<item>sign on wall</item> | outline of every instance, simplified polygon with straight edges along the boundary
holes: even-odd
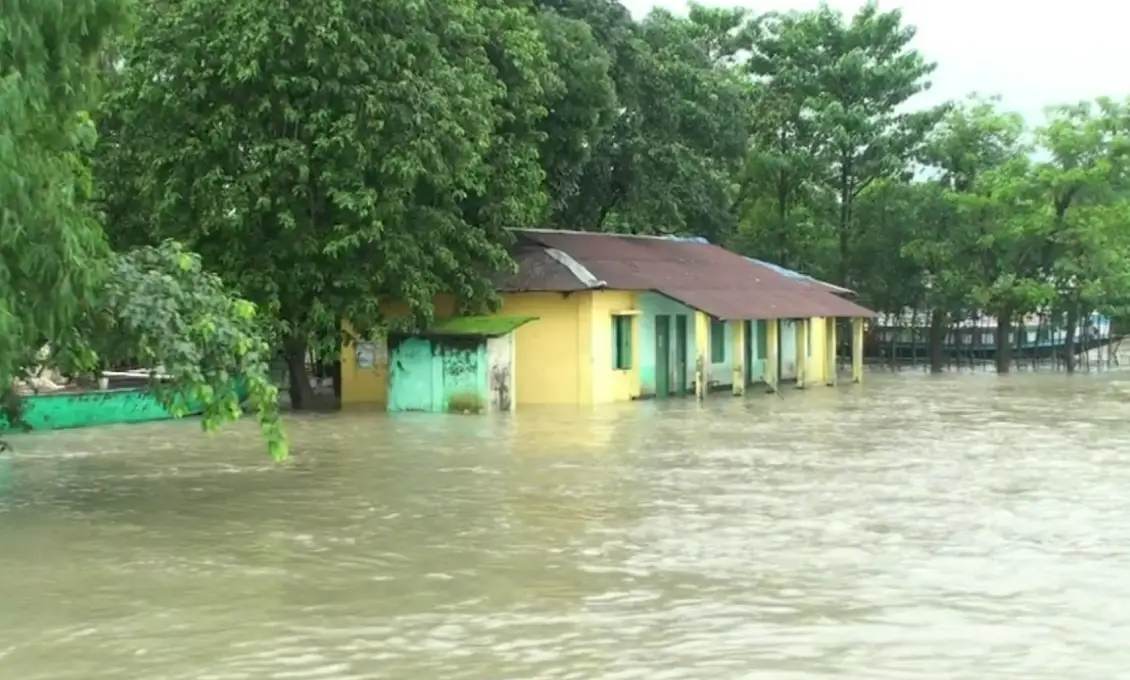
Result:
[[[360,342],[355,347],[355,355],[357,367],[363,369],[370,369],[374,367],[376,356],[375,342]]]
[[[360,342],[355,345],[355,354],[356,366],[361,369],[371,369],[376,365],[382,365],[387,364],[387,345],[383,342],[364,341],[366,342]]]

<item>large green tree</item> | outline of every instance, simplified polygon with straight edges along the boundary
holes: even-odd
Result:
[[[603,147],[606,136],[610,134],[619,116],[616,87],[612,72],[614,61],[613,56],[601,41],[592,25],[584,20],[564,15],[557,8],[545,7],[538,10],[542,35],[547,47],[555,78],[549,82],[545,92],[548,114],[541,122],[542,139],[539,144],[540,160],[544,173],[549,206],[545,219],[548,225],[567,225],[569,207],[579,199],[586,170],[595,150]]]
[[[6,4],[0,17],[0,179],[0,387],[3,391],[3,418],[9,426],[20,426],[24,400],[14,386],[45,363],[72,375],[94,372],[124,359],[163,374],[153,385],[157,396],[176,413],[184,413],[188,399],[203,404],[206,429],[240,417],[244,393],[258,412],[273,456],[286,456],[286,441],[278,419],[276,393],[267,376],[262,339],[252,306],[222,287],[200,269],[197,259],[175,243],[119,254],[111,251],[90,200],[95,188],[87,156],[96,139],[95,126],[85,111],[93,106],[105,42],[125,20],[125,4],[116,0],[86,0],[79,2],[19,2]]]
[[[931,369],[936,373],[943,369],[942,349],[948,325],[977,312],[977,286],[996,280],[1000,267],[982,241],[984,230],[980,221],[965,219],[960,207],[965,195],[985,190],[984,178],[1018,159],[1030,149],[1022,141],[1024,122],[1018,115],[1000,110],[998,100],[974,96],[951,107],[927,140],[924,157],[929,180],[922,188],[931,199],[911,221],[913,232],[902,244],[901,253],[912,258],[919,268],[919,276],[924,283],[923,297],[917,301],[930,320],[929,340]]]
[[[713,9],[692,5],[686,17],[658,9],[636,23],[620,5],[603,0],[562,0],[553,5],[562,15],[586,21],[611,59],[610,73],[615,89],[618,109],[592,149],[577,181],[578,190],[556,215],[553,226],[572,229],[637,232],[691,232],[722,241],[734,228],[733,204],[736,194],[731,177],[744,155],[748,137],[750,86],[734,66],[734,58],[750,41],[752,16],[744,10]]]
[[[759,143],[754,150],[758,178],[769,186],[765,197],[773,206],[769,237],[778,243],[806,182],[825,190],[820,196],[834,205],[833,227],[837,253],[836,277],[842,285],[852,285],[851,254],[857,223],[853,212],[858,198],[873,182],[889,178],[904,179],[926,136],[942,113],[937,109],[907,110],[909,100],[929,87],[928,77],[936,67],[911,45],[917,30],[904,22],[900,11],[883,12],[871,1],[849,18],[825,5],[814,11],[768,16],[749,67],[764,85],[759,102],[764,127],[755,136]]]
[[[431,316],[434,294],[451,291],[470,306],[490,301],[487,273],[507,265],[505,228],[539,221],[545,206],[544,175],[538,160],[539,122],[546,114],[543,90],[554,76],[533,8],[507,1],[430,3],[264,2],[260,0],[153,0],[142,3],[137,36],[124,51],[118,85],[107,105],[107,133],[115,136],[99,164],[107,181],[105,207],[113,222],[115,244],[148,244],[173,236],[200,253],[203,261],[275,318],[292,376],[292,401],[302,407],[310,396],[303,363],[310,341],[339,344],[341,318],[349,318],[358,333],[367,334],[383,321],[382,299],[402,300],[421,321]]]
[[[91,190],[91,178],[82,156],[95,140],[93,125],[84,112],[94,98],[95,72],[90,66],[107,37],[124,20],[123,0],[85,0],[72,2],[47,1],[7,3],[0,12],[0,174],[0,383],[6,390],[23,372],[46,340],[67,331],[82,313],[84,300],[94,295],[104,277],[110,253],[100,226],[84,201]]]
[[[1033,165],[1029,185],[1043,199],[1031,216],[1034,235],[1043,241],[1041,276],[1055,286],[1054,308],[1063,313],[1067,348],[1073,347],[1082,317],[1096,310],[1121,316],[1130,297],[1130,233],[1126,228],[1130,207],[1130,103],[1104,98],[1049,109],[1047,122],[1036,129],[1036,140],[1048,158]],[[1075,369],[1075,353],[1068,350],[1064,356],[1068,372]]]

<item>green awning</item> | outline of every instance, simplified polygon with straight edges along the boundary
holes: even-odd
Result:
[[[523,316],[462,316],[437,319],[422,335],[433,336],[467,336],[496,337],[508,334],[524,324],[537,319],[537,317]]]

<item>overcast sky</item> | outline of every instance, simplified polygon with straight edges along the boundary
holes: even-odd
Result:
[[[1122,98],[1130,93],[1130,43],[1126,27],[1130,14],[1130,3],[1123,0],[1045,0],[1038,2],[1019,0],[880,0],[881,9],[901,9],[907,21],[918,28],[916,47],[938,64],[927,103],[962,97],[971,92],[1002,95],[1006,106],[1025,115],[1032,123],[1038,122],[1046,105],[1079,101],[1105,95]],[[705,4],[717,6],[746,6],[758,12],[815,9],[820,0],[762,0],[754,3],[737,0],[708,0]],[[657,5],[682,13],[686,6],[685,0],[620,0],[638,17]],[[849,15],[864,3],[857,0],[828,0],[827,4]]]

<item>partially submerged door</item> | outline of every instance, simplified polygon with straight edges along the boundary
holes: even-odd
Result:
[[[675,331],[674,386],[676,394],[685,395],[688,391],[688,381],[687,377],[688,369],[687,359],[688,353],[688,315],[676,315]]]
[[[669,396],[671,391],[670,358],[671,347],[670,342],[670,315],[656,315],[655,320],[655,392],[657,397],[664,397]]]
[[[399,340],[390,353],[389,370],[388,411],[431,411],[433,407],[433,355],[432,344],[429,339],[414,337],[406,337]]]
[[[481,337],[448,337],[436,342],[436,350],[437,360],[442,362],[442,395],[432,410],[462,413],[479,413],[487,410],[487,362],[485,348],[485,339]]]

